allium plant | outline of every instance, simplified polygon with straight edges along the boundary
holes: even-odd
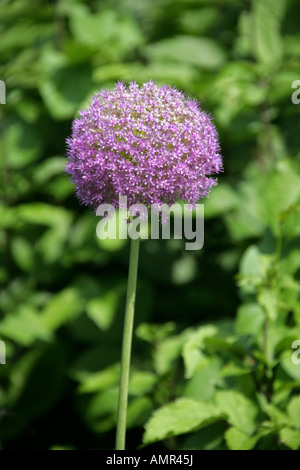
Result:
[[[112,204],[115,208],[119,208],[119,196],[126,196],[129,205],[142,204],[148,208],[153,204],[170,206],[180,200],[194,206],[202,198],[208,195],[212,187],[217,184],[216,179],[210,176],[222,171],[222,158],[219,152],[219,142],[217,132],[210,116],[203,111],[196,100],[187,98],[178,90],[167,85],[159,87],[152,80],[139,87],[135,82],[131,82],[128,87],[122,82],[117,83],[112,91],[104,90],[94,94],[87,109],[81,110],[78,118],[74,118],[71,137],[67,139],[68,151],[68,159],[66,170],[75,184],[77,196],[82,204],[96,208],[101,204]],[[123,340],[117,426],[116,449],[121,450],[125,449],[125,441],[128,387],[139,248],[139,239],[131,241],[126,307]]]

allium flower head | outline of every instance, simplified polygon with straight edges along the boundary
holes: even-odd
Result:
[[[209,175],[222,171],[222,159],[219,153],[218,135],[210,116],[201,110],[197,101],[188,99],[179,91],[167,85],[159,87],[152,80],[139,87],[134,81],[127,87],[120,81],[112,91],[104,90],[94,94],[87,109],[79,111],[80,117],[73,120],[72,136],[67,139],[68,149],[68,160],[66,169],[75,184],[78,198],[84,204],[96,208],[99,204],[108,203],[118,208],[120,196],[127,196],[128,205],[139,203],[148,206],[152,204],[174,204],[177,200],[182,200],[193,205],[209,193],[211,188],[217,181]]]

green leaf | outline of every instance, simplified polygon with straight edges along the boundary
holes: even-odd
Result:
[[[243,255],[240,265],[240,273],[245,276],[253,276],[257,277],[260,276],[261,271],[260,270],[260,255],[258,247],[254,245],[250,246],[249,246]]]
[[[259,304],[263,306],[266,312],[269,319],[274,320],[276,319],[278,311],[276,292],[268,288],[263,288],[265,289],[261,289],[258,295],[258,300]]]
[[[230,185],[223,183],[219,183],[205,203],[205,207],[204,210],[206,218],[214,217],[219,215],[223,215],[227,212],[234,208],[238,205],[239,199],[237,195]]]
[[[117,292],[113,291],[109,292],[104,295],[100,297],[95,297],[89,301],[86,308],[86,312],[89,318],[91,318],[98,327],[103,330],[107,330],[111,325],[115,317],[116,312],[118,304],[118,300],[119,296]]]
[[[40,163],[36,170],[33,172],[34,180],[39,184],[43,184],[51,178],[60,174],[64,174],[64,168],[67,160],[63,157],[58,156],[54,156],[49,158],[46,160]]]
[[[117,12],[113,10],[103,10],[96,13],[90,13],[88,9],[85,5],[76,5],[76,9],[73,10],[71,17],[70,25],[74,35],[79,42],[87,46],[97,49],[106,47],[111,44],[119,51],[125,52],[143,43],[143,37],[139,29],[138,25],[130,16],[121,18],[117,18]]]
[[[15,236],[12,241],[11,246],[12,254],[16,263],[21,269],[25,271],[29,271],[32,267],[33,263],[33,251],[32,246],[25,238],[21,237]]]
[[[255,341],[255,339],[261,330],[266,317],[263,308],[259,304],[255,303],[248,303],[242,305],[238,308],[237,317],[235,325],[236,332],[240,335],[251,335]]]
[[[294,429],[286,427],[284,427],[284,428],[280,430],[279,434],[281,442],[293,450],[295,450],[299,449],[300,445],[300,432]]]
[[[225,439],[228,446],[230,450],[251,450],[256,444],[256,443],[260,436],[256,436],[250,437],[239,429],[234,427],[230,427],[225,433]]]
[[[146,371],[132,370],[130,377],[129,384],[129,394],[136,396],[144,395],[151,392],[157,380],[157,376],[154,373]]]
[[[142,396],[134,399],[129,402],[127,413],[127,420],[126,427],[129,429],[135,427],[140,427],[144,425],[144,424],[149,418],[153,409],[152,401],[148,397]]]
[[[279,409],[274,405],[270,403],[266,402],[264,406],[262,407],[263,411],[267,413],[267,414],[270,418],[275,428],[277,429],[283,426],[288,424],[288,416]]]
[[[280,28],[284,15],[286,0],[278,0],[275,2],[272,0],[255,0],[253,3],[253,27],[254,51],[257,58],[260,62],[270,67],[277,65],[281,61],[283,50],[282,38],[280,32]]]
[[[168,372],[173,362],[181,355],[183,345],[190,331],[185,331],[181,334],[173,337],[167,338],[163,341],[158,344],[155,350],[154,358],[155,368],[156,372],[160,375],[163,375]]]
[[[1,202],[0,204],[0,225],[1,229],[11,227],[15,227],[17,224],[17,216],[16,212],[17,212],[14,208],[5,206]]]
[[[239,206],[236,211],[232,211],[226,215],[226,224],[228,228],[230,234],[232,238],[235,242],[240,242],[241,240],[255,237],[259,237],[263,232],[264,227],[259,217],[258,218],[257,209],[254,213],[253,207],[247,205],[250,203],[246,200],[244,203],[240,202]]]
[[[221,391],[216,393],[216,400],[217,404],[222,412],[226,414],[228,420],[231,425],[238,428],[241,431],[248,435],[252,435],[255,430],[257,425],[256,420],[258,410],[254,403],[250,400],[240,393],[235,391]]]
[[[82,372],[76,375],[78,379],[81,383],[79,389],[79,393],[93,393],[102,391],[113,386],[118,385],[120,376],[120,364],[117,363],[98,372],[92,373]],[[129,394],[135,396],[145,395],[147,393],[151,391],[157,379],[155,374],[150,372],[133,369],[130,374],[129,385]]]
[[[218,21],[218,11],[216,7],[204,6],[199,9],[195,9],[187,10],[183,9],[182,12],[181,17],[179,18],[182,29],[188,34],[202,35],[209,29],[215,25]]]
[[[226,429],[226,424],[222,422],[216,422],[198,431],[194,432],[186,438],[181,446],[181,450],[216,450],[223,447],[222,442],[223,444],[224,433]]]
[[[143,438],[143,444],[149,444],[173,436],[186,433],[208,425],[222,418],[222,416],[215,406],[206,402],[201,402],[185,398],[180,398],[174,402],[156,410],[148,422],[145,427],[145,432]]]
[[[290,419],[291,424],[297,429],[300,430],[300,394],[299,396],[293,397],[289,403],[287,407],[287,411]]]
[[[52,117],[57,120],[67,119],[72,117],[79,107],[83,106],[93,90],[93,84],[91,78],[91,72],[88,67],[68,66],[70,67],[62,67],[56,70],[52,71],[52,75],[41,80],[39,87],[39,91],[48,110]],[[77,80],[73,80],[75,76]]]
[[[199,370],[204,367],[210,362],[207,356],[204,352],[204,340],[209,337],[214,336],[217,332],[217,328],[212,325],[207,325],[201,327],[192,334],[188,338],[184,345],[182,354],[184,362],[185,370],[185,377],[190,378]]]
[[[182,395],[187,398],[191,398],[195,400],[206,401],[212,400],[217,388],[223,385],[223,381],[220,375],[221,373],[221,361],[215,357],[214,359],[210,359],[209,363],[200,370],[193,375],[187,382],[183,390]]]
[[[217,69],[225,62],[226,58],[224,51],[217,42],[210,38],[187,36],[177,36],[170,39],[165,39],[150,45],[146,47],[146,52],[149,58],[156,60],[173,62],[172,61],[191,64],[204,69],[211,70]]]
[[[98,47],[111,38],[115,25],[115,15],[113,11],[100,12],[97,14],[91,14],[88,9],[88,7],[84,5],[80,5],[73,13],[71,17],[70,26],[73,33],[77,40],[78,40],[83,44],[90,46]]]
[[[48,35],[53,34],[53,25],[48,23],[42,22],[31,22],[19,22],[19,24],[12,24],[12,27],[7,29],[3,35],[2,33],[2,37],[0,49],[0,53],[3,53],[3,51],[12,50],[21,47],[26,49],[33,45],[36,41],[46,40]]]
[[[28,124],[20,120],[17,120],[10,124],[6,130],[4,143],[7,148],[6,155],[7,162],[10,167],[17,170],[25,167],[35,161],[41,153],[43,147],[43,143],[40,132],[39,132],[37,127]],[[0,151],[1,160],[5,158],[1,155],[2,147]]]
[[[98,372],[92,374],[86,373],[81,374],[81,384],[79,387],[79,393],[90,393],[99,392],[103,390],[107,389],[118,384],[119,379],[120,375],[120,364],[118,363]]]
[[[271,227],[275,235],[279,235],[279,220],[285,212],[291,210],[292,205],[297,203],[300,193],[300,178],[298,174],[291,166],[288,162],[285,162],[267,179],[264,192],[262,196],[262,204],[258,207],[264,219]],[[280,198],[278,198],[278,194],[281,194]]]
[[[85,420],[91,428],[96,432],[103,432],[107,431],[115,426],[117,409],[118,397],[119,392],[117,386],[108,388],[101,392],[95,395],[94,394],[87,404],[83,409],[83,416]]]
[[[22,394],[30,376],[34,370],[35,366],[41,355],[41,351],[37,348],[30,348],[23,353],[20,357],[15,359],[14,366],[11,370],[10,375],[11,383],[15,384],[9,388],[7,395],[7,398],[12,406],[17,402]],[[14,386],[17,384],[19,386]]]
[[[298,199],[292,204],[284,211],[279,216],[284,222],[282,228],[283,236],[291,239],[300,236],[300,198],[296,198]],[[299,183],[300,185],[300,180]]]
[[[245,350],[241,344],[237,340],[237,338],[233,337],[226,337],[225,339],[217,337],[207,337],[204,342],[208,352],[215,353],[219,353],[223,354],[227,352],[235,356],[240,357],[244,357]]]
[[[38,240],[36,247],[42,253],[43,259],[46,263],[52,263],[60,258],[63,252],[64,245],[67,239],[72,219],[72,213],[61,207],[39,202],[32,202],[19,205],[16,209],[16,215],[24,224],[45,225],[49,227]]]
[[[65,208],[49,204],[40,202],[32,202],[26,203],[20,205],[16,208],[17,212],[17,216],[26,223],[38,224],[43,225],[48,225],[50,226],[58,224],[64,219],[70,220],[70,213]]]
[[[52,339],[52,335],[44,323],[40,315],[31,308],[27,306],[22,306],[17,313],[13,313],[7,314],[1,324],[1,334],[23,345],[28,346],[32,344],[36,340],[50,341]]]
[[[207,93],[212,93],[211,98],[217,105],[216,114],[221,125],[226,127],[235,122],[234,118],[236,119],[243,114],[244,110],[261,104],[266,98],[266,90],[262,87],[257,87],[257,71],[254,64],[249,62],[236,60],[227,62],[221,69],[216,77],[213,85]],[[245,126],[239,127],[235,124],[231,138],[235,140],[240,140],[247,135],[247,130]],[[247,203],[242,204],[240,197],[245,195],[239,193],[239,203],[236,204],[236,209],[240,211],[241,219],[243,214],[249,216],[248,212],[249,206],[249,196]],[[255,212],[249,222],[253,224],[255,220]],[[246,217],[244,217],[244,223],[246,229]],[[210,197],[214,196],[215,191],[213,191]],[[251,188],[254,194],[253,188]]]
[[[48,303],[41,314],[41,318],[45,326],[50,330],[54,330],[58,328],[62,325],[75,317],[79,314],[82,309],[82,302],[77,291],[73,288],[68,288],[63,290],[52,298]]]
[[[175,322],[167,322],[163,324],[156,324],[142,323],[137,327],[136,332],[136,336],[142,340],[146,341],[153,344],[160,342],[164,340],[174,332],[176,328]]]

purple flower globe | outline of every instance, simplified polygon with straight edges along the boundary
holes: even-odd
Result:
[[[152,80],[139,87],[135,82],[131,82],[128,87],[122,82],[117,83],[112,91],[104,90],[94,94],[88,107],[79,113],[80,117],[74,119],[71,137],[67,139],[68,151],[68,161],[65,169],[75,183],[77,196],[83,204],[95,208],[104,203],[119,207],[119,196],[126,196],[129,205],[140,203],[148,207],[152,204],[165,204],[169,206],[180,200],[194,205],[202,198],[208,195],[212,186],[217,184],[216,179],[209,176],[222,171],[222,158],[220,154],[218,134],[210,116],[201,109],[197,101],[185,97],[183,93],[167,85],[160,87]]]

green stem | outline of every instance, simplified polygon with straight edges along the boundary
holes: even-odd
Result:
[[[116,450],[125,450],[126,421],[127,415],[128,389],[130,366],[130,362],[134,313],[137,277],[139,250],[139,239],[135,240],[131,240],[131,244],[127,290],[127,295],[123,336],[120,383],[117,421],[116,446]]]

